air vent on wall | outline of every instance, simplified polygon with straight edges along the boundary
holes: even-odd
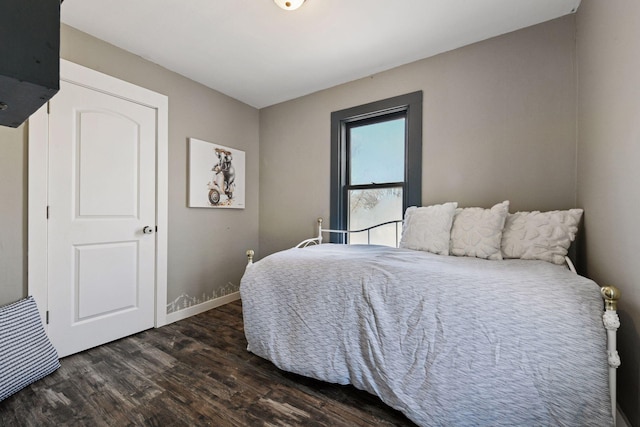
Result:
[[[2,0],[0,7],[0,125],[18,127],[27,120],[29,116],[58,92],[59,88],[60,15],[60,0]]]

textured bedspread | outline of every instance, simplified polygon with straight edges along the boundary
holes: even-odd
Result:
[[[291,249],[271,255],[248,267],[240,285],[248,350],[269,360],[282,369],[329,382],[347,384],[371,392],[421,426],[612,426],[608,384],[605,329],[602,325],[602,300],[596,283],[548,262],[515,260],[491,261],[376,246],[325,245],[299,249]]]

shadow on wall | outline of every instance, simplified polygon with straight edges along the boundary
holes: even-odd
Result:
[[[640,373],[638,368],[640,365],[640,337],[631,316],[624,309],[617,311],[620,318],[621,325],[618,331],[618,349],[622,364],[618,369],[617,377],[618,385],[618,401],[622,410],[632,426],[640,426]]]
[[[28,148],[28,124],[24,126],[23,139],[23,164],[22,175],[23,185],[22,200],[23,218],[24,218],[22,226],[22,241],[23,243],[22,249],[23,293],[22,291],[23,297],[28,296],[28,219],[27,221],[28,213],[28,159],[29,155]]]
[[[586,266],[587,265],[586,252],[586,237],[585,220],[586,212],[584,212],[578,227],[578,232],[574,241],[569,248],[568,256],[573,260],[578,274],[579,274],[589,278]],[[604,285],[600,284],[598,285],[602,286]]]

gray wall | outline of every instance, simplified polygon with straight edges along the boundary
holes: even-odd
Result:
[[[27,286],[27,260],[26,256],[27,244],[27,224],[26,220],[27,204],[27,141],[26,134],[28,125],[23,125],[16,129],[0,126],[0,304],[11,302],[26,296]]]
[[[258,110],[143,59],[67,26],[63,26],[61,37],[61,56],[66,59],[166,95],[169,99],[169,129],[168,302],[174,301],[184,294],[192,298],[209,299],[236,289],[245,266],[244,251],[249,247],[258,248],[258,133],[259,119]],[[0,207],[0,304],[9,302],[26,295],[26,200],[27,183],[26,176],[26,125],[16,130],[4,128],[0,131],[0,194],[3,198]],[[245,210],[187,208],[187,157],[189,136],[246,151],[247,166]]]
[[[622,324],[619,333],[619,348],[622,364],[618,370],[619,388],[619,400],[623,411],[634,426],[640,426],[640,267],[638,260],[640,252],[640,230],[639,226],[640,200],[640,53],[640,2],[633,0],[583,0],[578,13],[577,26],[578,82],[578,203],[585,208],[584,226],[585,232],[585,256],[588,275],[601,284],[617,285],[623,293],[619,309]]]
[[[463,206],[489,206],[507,199],[511,201],[512,210],[559,209],[574,207],[576,191],[575,15],[571,15],[540,25],[495,38],[261,110],[260,121],[260,257],[287,247],[314,234],[315,217],[329,218],[330,112],[418,90],[424,90],[423,115],[423,205],[456,200]]]

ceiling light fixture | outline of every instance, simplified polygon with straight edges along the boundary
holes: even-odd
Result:
[[[305,1],[306,0],[274,0],[275,3],[281,8],[285,10],[289,10],[290,11],[298,9]]]

